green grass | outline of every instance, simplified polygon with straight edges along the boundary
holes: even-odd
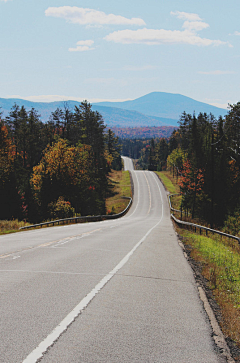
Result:
[[[215,272],[214,281],[210,281],[210,288],[217,288],[222,291],[228,291],[228,296],[236,306],[240,308],[240,256],[236,249],[228,244],[225,245],[218,236],[214,239],[189,233],[188,238],[191,239],[191,245],[196,248],[199,254],[201,254],[204,263],[207,263],[215,266]]]
[[[158,175],[162,181],[165,187],[169,192],[171,194],[178,194],[180,191],[180,189],[175,179],[169,171],[164,171],[160,172],[154,172]],[[175,195],[171,197],[171,203],[173,208],[179,210],[180,208],[181,200],[181,196],[179,195]]]
[[[240,247],[237,242],[227,238],[224,238],[214,234],[211,236],[206,237],[179,227],[175,226],[178,233],[181,237],[186,247],[191,249],[191,257],[200,264],[202,275],[206,278],[209,289],[211,289],[215,299],[219,306],[221,311],[222,319],[220,323],[222,329],[225,336],[230,337],[240,348]],[[171,172],[157,172],[168,191],[172,194],[179,193],[179,187],[176,178],[172,177]],[[172,206],[178,210],[181,200],[181,196],[172,196]]]
[[[179,193],[179,186],[175,183],[174,179],[169,171],[163,171],[161,172],[155,172],[160,178],[164,184],[166,189],[172,194]]]
[[[124,210],[127,206],[129,202],[129,200],[127,199],[123,199],[120,197],[124,196],[128,197],[132,197],[131,186],[130,174],[129,171],[112,171],[109,176],[109,180],[111,184],[111,191],[110,195],[106,200],[106,206],[107,214],[115,214],[119,213]]]
[[[212,291],[216,301],[220,308],[222,316],[222,320],[220,324],[224,334],[232,339],[240,348],[240,248],[238,243],[226,238],[221,239],[221,237],[214,235],[210,237],[201,236],[191,232],[177,228],[178,233],[183,237],[183,242],[192,248],[191,255],[192,258],[200,263],[202,270],[202,275],[208,280],[208,286]]]

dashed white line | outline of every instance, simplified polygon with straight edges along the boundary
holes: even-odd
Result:
[[[149,194],[149,202],[150,200],[149,204],[149,208],[147,214],[149,214],[151,209],[151,203],[152,205],[151,199],[151,195],[150,186],[146,176],[146,174],[144,171],[144,176],[146,180],[148,188]]]
[[[93,289],[90,293],[83,298],[80,302],[61,322],[38,346],[36,349],[34,349],[22,363],[36,363],[40,359],[50,346],[52,346],[54,343],[81,313],[88,305],[93,299],[102,289],[107,283],[128,261],[135,251],[142,243],[153,230],[161,223],[163,216],[163,202],[162,204],[162,214],[160,219],[142,238],[125,257],[121,260],[119,264],[102,279]],[[162,198],[162,194],[158,184],[159,193],[160,191],[161,200]]]

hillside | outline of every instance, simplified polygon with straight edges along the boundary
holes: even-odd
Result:
[[[108,127],[125,127],[158,126],[169,125],[173,126],[177,124],[177,119],[164,118],[158,117],[148,116],[136,111],[126,110],[113,107],[109,107],[98,105],[92,105],[92,109],[99,112],[103,117],[104,120]],[[41,116],[41,118],[45,123],[49,118],[52,112],[59,108],[63,108],[65,103],[73,112],[75,105],[79,106],[81,102],[68,100],[67,102],[62,101],[52,102],[33,102],[21,99],[8,99],[0,98],[0,106],[3,113],[3,117],[6,117],[15,103],[20,106],[24,106],[28,110],[34,108],[38,111]]]
[[[146,95],[131,101],[117,102],[103,102],[95,104],[100,106],[115,107],[127,110],[133,110],[142,113],[146,115],[157,117],[170,118],[178,120],[180,115],[185,111],[187,113],[193,114],[194,110],[196,114],[201,112],[206,114],[212,113],[215,117],[224,116],[228,111],[202,102],[197,101],[193,99],[179,94],[175,94],[160,92],[153,92]]]
[[[150,127],[157,126],[165,126],[163,125],[173,126],[177,125],[178,119],[173,119],[160,117],[150,116],[144,114],[133,110],[127,110],[114,107],[109,107],[98,105],[93,104],[92,109],[99,112],[103,117],[107,126],[112,127],[141,127],[146,126]]]
[[[119,102],[105,102],[94,104],[92,105],[92,109],[102,114],[105,124],[109,127],[142,127],[146,126],[150,127],[155,126],[177,126],[180,115],[185,111],[191,114],[195,111],[196,115],[200,112],[209,114],[212,113],[215,117],[224,116],[227,112],[227,110],[218,108],[201,102],[196,101],[188,97],[177,94],[173,94],[160,92],[153,92],[137,99],[131,101]],[[63,108],[66,103],[71,110],[74,110],[75,105],[79,106],[80,102],[76,101],[46,102],[33,102],[21,99],[10,99],[0,98],[0,106],[3,112],[3,117],[7,116],[12,107],[15,103],[20,106],[24,106],[28,110],[35,108],[41,116],[42,121],[47,122],[52,112],[59,108]]]

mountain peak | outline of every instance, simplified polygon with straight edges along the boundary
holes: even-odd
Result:
[[[201,112],[206,114],[212,113],[215,117],[224,116],[227,112],[227,110],[215,107],[206,103],[200,102],[193,99],[189,97],[184,96],[180,94],[176,94],[163,92],[157,92],[155,91],[140,97],[134,100],[129,101],[117,102],[101,102],[94,105],[122,108],[121,109],[136,111],[149,116],[168,118],[176,119],[178,120],[180,116],[184,111],[187,113],[193,114],[194,112],[197,114]]]

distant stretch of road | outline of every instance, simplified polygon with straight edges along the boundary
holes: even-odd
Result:
[[[34,363],[40,361],[46,363],[107,363],[159,362],[164,363],[213,363],[222,362],[216,351],[211,335],[212,331],[198,293],[192,271],[187,262],[179,245],[170,218],[166,192],[155,174],[148,171],[134,171],[131,159],[124,158],[125,169],[131,170],[134,186],[134,200],[129,212],[122,219],[99,222],[47,228],[0,236],[0,315],[1,319],[0,340],[0,363]]]

